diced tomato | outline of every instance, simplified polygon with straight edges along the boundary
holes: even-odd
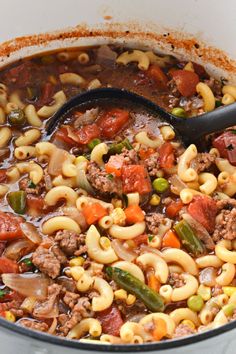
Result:
[[[124,161],[124,157],[120,155],[112,155],[109,159],[108,163],[106,164],[105,165],[105,169],[108,174],[113,173],[118,177],[122,176],[121,175],[121,171]]]
[[[143,160],[148,159],[153,153],[154,155],[155,150],[151,148],[147,148],[149,149],[140,149],[138,152],[140,159]]]
[[[172,218],[176,217],[179,212],[183,207],[184,205],[181,200],[177,200],[172,202],[166,207],[166,213],[168,217]]]
[[[32,212],[37,214],[41,214],[46,212],[47,207],[44,201],[44,198],[42,197],[40,197],[30,194],[27,195],[26,204],[28,209],[31,209]]]
[[[41,96],[39,100],[38,105],[44,105],[49,104],[52,99],[52,97],[54,93],[54,85],[50,82],[46,82],[42,89],[42,91]]]
[[[189,214],[197,221],[205,227],[208,232],[213,232],[215,227],[215,218],[217,213],[217,209],[216,202],[211,198],[207,196],[196,196],[192,199],[194,200],[189,204],[188,209]]]
[[[144,214],[141,208],[137,205],[131,205],[124,210],[126,218],[126,222],[130,224],[133,224],[138,222],[142,222],[144,219]]]
[[[103,333],[115,336],[119,336],[120,329],[124,322],[121,316],[121,313],[119,309],[114,305],[111,306],[111,307],[103,311],[99,312],[97,312],[96,316],[102,326],[102,331]]]
[[[9,82],[16,83],[18,87],[25,87],[30,84],[31,79],[34,66],[30,61],[26,61],[21,64],[14,67],[7,72],[6,78],[7,82]]]
[[[0,183],[5,183],[7,180],[7,175],[6,174],[7,170],[5,169],[1,169],[0,172]]]
[[[128,166],[123,166],[122,169],[122,174],[121,176],[122,180],[123,192],[126,193],[138,192],[141,195],[149,193],[151,190],[151,183],[145,167],[141,165],[130,165]]]
[[[133,240],[136,246],[138,246],[142,244],[147,244],[148,242],[148,236],[147,234],[143,234],[141,235],[140,235],[134,238]]]
[[[1,258],[0,256],[0,274],[9,273],[18,273],[19,270],[18,265],[16,262],[7,258],[2,256]]]
[[[17,300],[22,300],[22,295],[21,295],[15,291],[10,291],[8,292],[2,296],[0,296],[0,303],[1,303]]]
[[[99,203],[93,203],[95,204],[88,205],[83,208],[82,212],[85,218],[88,225],[94,224],[104,216],[107,215],[107,210]]]
[[[182,96],[188,97],[194,95],[196,92],[196,85],[198,84],[199,80],[199,76],[194,72],[189,71],[185,70],[176,70],[171,73],[176,85],[178,90]]]
[[[192,62],[195,73],[201,78],[208,78],[209,76],[206,71],[204,67],[202,65]]]
[[[13,216],[13,215],[9,213],[5,213],[0,211],[0,240],[5,241],[6,239],[6,241],[22,237],[23,235],[22,231],[20,227],[20,223],[24,220],[20,217]]]
[[[174,153],[174,149],[171,143],[167,142],[166,141],[159,149],[159,163],[161,168],[172,168],[174,165],[175,158]]]
[[[165,247],[177,248],[179,249],[181,245],[179,239],[176,234],[173,230],[168,230],[163,237],[162,241],[162,245],[163,249]]]
[[[105,112],[97,121],[97,123],[101,130],[101,133],[104,137],[109,138],[114,138],[117,133],[123,128],[128,121],[129,119],[129,112],[125,110],[116,108],[114,108],[109,111]]]
[[[221,157],[223,158],[227,158],[231,164],[236,165],[236,134],[231,131],[227,131],[215,138],[212,143],[214,147],[218,149]]]
[[[146,72],[147,76],[151,78],[157,85],[159,87],[163,89],[167,88],[168,79],[166,75],[163,71],[158,65],[154,64],[151,64]]]
[[[70,137],[67,127],[63,127],[58,130],[55,135],[56,138],[63,141],[67,144],[72,145],[83,145],[87,144],[92,140],[99,137],[100,135],[100,130],[98,126],[94,123],[95,124],[86,125],[82,127],[79,129],[74,129],[70,128],[70,129],[73,134]]]

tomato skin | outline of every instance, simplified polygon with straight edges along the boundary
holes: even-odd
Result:
[[[151,65],[150,65],[146,73],[148,77],[150,77],[160,88],[165,89],[167,88],[168,79],[164,72],[163,71],[158,65],[153,64]]]
[[[171,74],[174,80],[178,90],[182,96],[188,97],[194,95],[196,92],[196,85],[198,84],[199,80],[199,76],[194,72],[189,71],[185,70],[176,70],[171,73]]]
[[[175,158],[174,153],[174,149],[171,143],[167,142],[166,141],[159,149],[159,163],[161,168],[172,168],[174,165]]]
[[[96,318],[101,322],[103,333],[115,336],[119,336],[120,329],[124,322],[121,316],[121,314],[118,308],[114,305],[111,306],[111,307],[103,311],[97,313],[97,314]]]
[[[19,269],[18,264],[14,261],[2,256],[1,258],[0,256],[0,274],[9,273],[18,273]]]
[[[141,194],[146,194],[151,192],[151,183],[145,167],[141,165],[130,165],[128,166],[123,166],[122,169],[122,174],[121,174],[123,190],[124,193],[128,193],[137,192]]]
[[[95,138],[98,138],[100,135],[100,130],[96,123],[88,125],[83,126],[79,129],[72,129],[72,131],[75,136],[75,138],[69,137],[67,127],[63,127],[59,129],[56,133],[55,137],[60,140],[68,144],[73,146],[78,145],[85,145]]]
[[[9,213],[5,213],[0,211],[0,240],[2,241],[6,241],[11,240],[22,237],[23,235],[22,231],[20,227],[20,223],[24,220],[20,217],[18,217],[14,216]]]
[[[7,180],[7,175],[6,174],[7,170],[5,169],[1,169],[0,172],[0,183],[5,183]]]
[[[117,133],[121,130],[128,121],[129,119],[129,112],[125,110],[116,108],[114,108],[109,111],[105,112],[97,121],[98,126],[100,127],[102,136],[106,137],[107,138],[114,138]]]
[[[226,131],[213,140],[212,145],[219,150],[220,156],[223,158],[227,158],[231,164],[236,165],[236,134],[230,131]],[[228,146],[232,147],[231,148],[231,150],[227,149]]]
[[[207,196],[196,196],[192,199],[194,200],[189,204],[188,209],[189,214],[197,221],[204,226],[207,231],[211,233],[214,231],[215,225],[215,218],[217,214],[217,209],[216,202],[211,198]]]

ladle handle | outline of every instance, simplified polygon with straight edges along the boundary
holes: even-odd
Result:
[[[197,117],[196,118],[188,119],[181,123],[180,121],[175,125],[179,132],[183,137],[186,136],[189,142],[196,141],[208,134],[219,131],[232,126],[236,124],[236,103],[232,104]]]

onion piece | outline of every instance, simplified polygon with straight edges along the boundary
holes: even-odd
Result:
[[[24,235],[28,240],[37,245],[41,243],[42,241],[42,239],[37,229],[33,224],[27,222],[19,224]]]
[[[81,125],[85,125],[93,123],[96,119],[98,115],[99,111],[98,107],[94,108],[87,110],[76,119],[73,124],[75,128],[79,128]]]
[[[49,319],[58,317],[59,313],[58,301],[55,299],[53,303],[50,303],[51,299],[47,300],[42,304],[39,305],[39,307],[37,302],[36,305],[35,305],[33,313],[34,317],[46,319]],[[46,303],[46,307],[45,305]],[[50,307],[51,305],[51,309]]]
[[[65,161],[68,157],[68,152],[62,149],[57,148],[54,152],[53,152],[48,165],[48,172],[50,175],[57,176],[61,174],[62,170],[62,166]]]
[[[17,291],[18,293],[27,297],[34,297],[38,299],[45,299],[47,295],[47,291],[49,283],[49,280],[44,276],[40,274],[15,274],[12,273],[8,274],[2,274],[2,280],[5,285],[11,289]]]
[[[123,260],[131,262],[132,261],[137,257],[137,255],[136,253],[132,251],[127,249],[122,243],[120,240],[116,239],[114,240],[112,240],[111,245],[112,243],[112,247],[119,258]]]
[[[190,214],[186,213],[184,213],[183,215],[182,213],[182,218],[186,221],[195,232],[198,238],[205,244],[206,248],[210,250],[214,250],[215,248],[215,244],[207,230],[204,227],[204,226],[194,219]]]
[[[34,243],[30,242],[29,240],[21,239],[14,242],[11,242],[6,248],[3,255],[8,258],[14,260],[18,261],[20,258],[27,254],[31,252],[35,246]]]
[[[97,51],[97,56],[96,61],[97,63],[103,65],[101,66],[106,66],[106,67],[110,65],[110,66],[114,64],[117,57],[117,53],[111,49],[108,45],[102,45]]]
[[[158,255],[163,258],[163,256],[161,252],[157,249],[156,248],[144,245],[141,245],[140,249],[141,253],[154,253]]]
[[[79,187],[83,189],[88,192],[88,193],[93,194],[95,193],[93,188],[89,182],[86,175],[87,163],[86,161],[81,161],[76,165],[77,173],[76,179]]]
[[[48,330],[49,335],[50,334],[54,334],[55,330],[56,330],[57,324],[58,322],[56,317],[54,317],[51,325],[49,329]]]
[[[74,220],[80,225],[82,230],[86,230],[87,228],[87,224],[83,214],[75,207],[62,207],[62,210],[63,214],[70,217]]]
[[[199,279],[200,283],[205,285],[208,286],[212,287],[216,285],[216,275],[217,277],[216,271],[217,270],[212,267],[208,267],[204,269],[200,272]]]
[[[185,188],[187,188],[187,185],[183,182],[181,180],[177,175],[174,175],[169,178],[169,181],[171,185],[171,189],[172,193],[177,194],[175,195],[180,195],[180,192]]]

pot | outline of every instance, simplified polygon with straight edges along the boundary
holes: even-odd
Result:
[[[216,3],[212,1],[196,0],[163,1],[159,0],[137,0],[133,1],[117,0],[108,1],[102,0],[93,1],[69,0],[52,0],[47,2],[27,0],[9,0],[1,3],[1,28],[0,67],[22,57],[57,48],[90,45],[115,42],[137,47],[154,49],[161,52],[191,59],[197,63],[205,65],[208,71],[218,78],[224,76],[232,83],[236,83],[236,66],[235,41],[235,24],[236,2],[228,0]],[[236,321],[210,331],[176,340],[140,345],[113,345],[80,343],[73,340],[68,340],[29,330],[6,321],[0,317],[0,333],[1,353],[8,354],[22,353],[27,354],[60,354],[87,353],[91,351],[98,353],[105,352],[153,352],[173,354],[197,353],[234,354],[236,345]]]

